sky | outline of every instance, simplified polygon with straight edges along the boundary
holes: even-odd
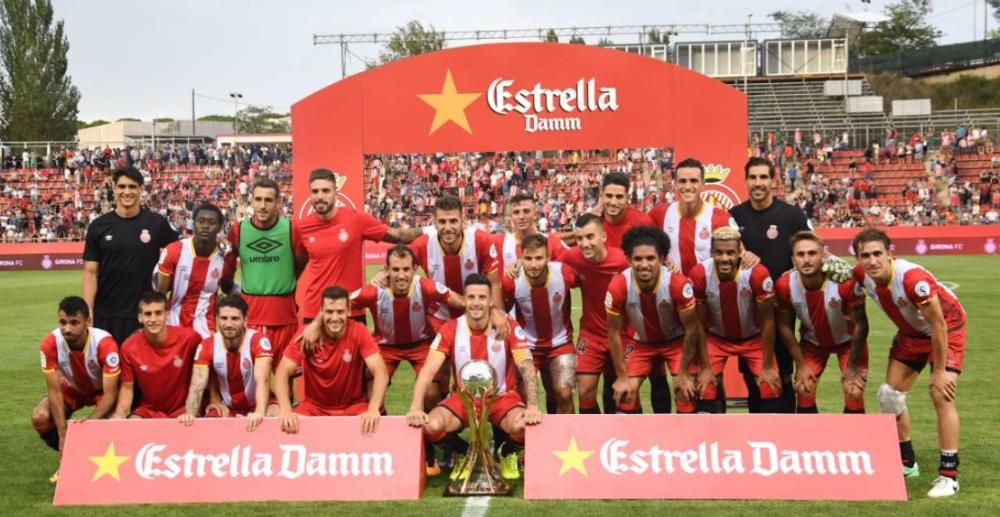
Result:
[[[698,2],[667,0],[500,0],[489,2],[450,0],[367,1],[273,0],[52,0],[56,18],[64,21],[69,44],[69,73],[81,93],[79,120],[167,117],[190,120],[192,88],[196,93],[196,116],[233,113],[236,107],[228,95],[236,91],[244,96],[241,102],[270,107],[284,113],[296,101],[340,79],[341,69],[339,45],[313,45],[313,34],[389,32],[413,19],[441,30],[512,29],[655,24],[743,24],[751,13],[753,22],[766,22],[768,13],[780,10],[811,10],[828,19],[834,12],[880,11],[895,0],[873,0],[869,6],[858,0],[775,0]],[[983,0],[936,1],[928,20],[944,32],[940,44],[963,42],[982,38]],[[351,45],[347,66],[349,74],[364,71],[364,61],[375,61],[380,50],[378,44]],[[675,41],[733,40],[733,35],[713,37],[702,34],[681,34]],[[636,36],[624,36],[615,43],[634,43]],[[990,16],[987,29],[994,30],[998,23]],[[468,45],[476,42],[450,42],[449,47]],[[760,34],[758,40],[773,38],[778,34]]]

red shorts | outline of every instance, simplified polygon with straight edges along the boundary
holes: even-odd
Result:
[[[576,354],[576,350],[570,342],[556,347],[533,348],[532,351],[534,365],[537,371],[548,371],[551,361],[560,356],[572,354]]]
[[[253,407],[248,407],[234,408],[230,406],[227,406],[229,417],[244,416],[252,412],[257,408]],[[213,418],[222,417],[214,408],[209,408],[205,410],[204,416]],[[267,405],[277,405],[278,403],[276,397],[272,394],[269,399]]]
[[[663,343],[645,343],[629,340],[623,340],[625,365],[630,377],[646,377],[654,373],[656,367],[665,364],[672,375],[677,375],[679,370],[683,352],[683,336]],[[689,372],[695,373],[699,370],[693,360],[689,367]]]
[[[904,362],[918,371],[922,370],[925,364],[931,361],[932,351],[930,338],[904,336],[898,333],[894,338],[890,351],[889,358]],[[948,345],[945,369],[961,373],[964,357],[964,352],[966,340],[966,326],[948,332]]]
[[[744,359],[751,373],[756,376],[760,376],[763,366],[763,347],[761,335],[755,336],[741,341],[733,342],[708,333],[706,337],[710,366],[713,373],[717,376],[723,373],[727,359],[733,356],[737,356]]]
[[[355,403],[345,407],[337,408],[326,408],[318,405],[307,399],[300,401],[298,406],[293,409],[294,413],[305,416],[354,416],[359,415],[367,411],[369,404],[365,401]]]
[[[282,359],[284,350],[291,342],[298,330],[298,326],[295,322],[281,326],[247,326],[259,332],[270,341],[272,348],[271,352],[273,357],[272,369],[276,370]]]
[[[611,364],[611,359],[606,338],[581,330],[576,349],[578,359],[577,374],[591,374],[595,375],[600,374]]]
[[[88,406],[94,406],[103,398],[103,393],[96,393],[88,396],[81,394],[74,389],[69,391],[66,385],[63,385],[61,390],[64,403],[65,406],[71,413]]]
[[[132,411],[132,415],[138,416],[144,419],[152,419],[175,418],[185,413],[186,409],[183,406],[170,412],[166,412],[143,405],[140,405]]]
[[[380,345],[379,350],[388,371],[390,379],[402,361],[407,361],[412,365],[416,373],[420,372],[424,364],[430,348],[430,340],[424,340],[411,345],[404,346]]]
[[[850,342],[834,347],[822,347],[803,341],[800,345],[802,350],[804,361],[808,369],[818,378],[822,375],[827,365],[828,359],[831,354],[836,354],[841,372],[846,371],[851,350],[851,344]],[[867,343],[863,349],[858,365],[863,375],[867,374],[869,361],[868,348]]]
[[[525,407],[522,401],[520,394],[515,391],[510,391],[502,395],[497,396],[491,405],[489,417],[491,423],[495,426],[499,426],[504,417],[512,410],[519,407]],[[463,425],[468,426],[468,417],[460,394],[452,394],[437,405],[446,408],[462,421]]]

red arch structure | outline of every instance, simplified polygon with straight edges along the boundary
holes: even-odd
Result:
[[[744,195],[740,171],[746,159],[747,100],[744,94],[718,81],[677,66],[620,51],[591,46],[549,43],[506,43],[461,47],[416,56],[361,73],[333,84],[297,102],[292,108],[295,162],[294,193],[300,217],[308,208],[307,171],[324,166],[344,175],[341,202],[361,206],[364,154],[673,147],[676,159],[696,157],[708,166],[709,187],[723,204],[737,203]]]

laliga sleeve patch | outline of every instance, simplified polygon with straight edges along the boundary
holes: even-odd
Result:
[[[763,281],[762,286],[763,290],[766,292],[772,292],[773,290],[774,285],[773,280],[769,277]]]
[[[682,292],[682,296],[685,298],[692,298],[694,293],[693,292],[693,287],[691,283],[686,283],[683,288]]]
[[[271,344],[268,338],[263,336],[260,340],[259,344],[261,349],[267,351],[271,351],[272,349]]]
[[[854,286],[854,294],[857,296],[863,296],[864,294],[864,290],[863,286],[861,282],[856,282]]]
[[[515,335],[518,339],[523,341],[527,339],[525,334],[522,328],[518,326],[519,327],[515,327],[514,332]]]
[[[490,257],[495,259],[498,255],[498,253],[495,245],[491,245],[490,247],[489,254]]]
[[[613,298],[611,293],[607,291],[605,299],[605,306],[609,308],[613,306]]]
[[[116,352],[111,352],[106,358],[106,362],[108,367],[113,368],[117,368],[119,365],[119,354]]]
[[[931,288],[928,282],[924,280],[920,280],[915,286],[914,290],[918,297],[928,297],[931,293]]]
[[[439,283],[436,282],[436,289],[438,293],[442,294],[446,294],[449,292],[449,288],[446,285]]]

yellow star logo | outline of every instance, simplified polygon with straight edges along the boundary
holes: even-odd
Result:
[[[97,469],[92,478],[92,482],[97,480],[106,475],[110,476],[117,481],[120,481],[119,466],[128,460],[129,456],[118,456],[116,453],[114,443],[110,442],[103,456],[95,456],[89,457],[90,461],[97,465]]]
[[[593,451],[580,450],[574,437],[572,437],[566,450],[560,451],[552,451],[562,462],[559,474],[560,477],[571,470],[575,470],[586,476],[588,475],[584,461],[593,454]]]
[[[453,122],[468,133],[472,132],[464,110],[482,94],[480,93],[458,93],[450,69],[446,73],[441,93],[435,94],[417,94],[420,99],[435,109],[435,114],[429,134],[432,134],[449,121]]]

